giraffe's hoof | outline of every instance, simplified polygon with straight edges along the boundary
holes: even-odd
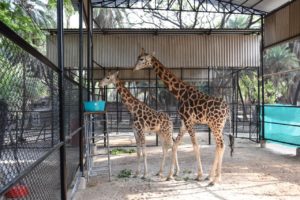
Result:
[[[166,181],[170,181],[175,179],[174,178],[173,176],[168,176],[170,177],[167,177]]]
[[[209,176],[208,176],[203,180],[212,182],[214,180]]]
[[[202,181],[202,177],[200,176],[199,176],[195,178],[195,181]]]
[[[207,187],[211,187],[215,185],[215,182],[211,181],[213,182],[210,182],[207,186]]]

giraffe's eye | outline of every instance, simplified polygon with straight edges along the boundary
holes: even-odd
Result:
[[[106,79],[109,79],[109,77],[106,77]]]
[[[141,58],[138,60],[142,61],[145,59]]]

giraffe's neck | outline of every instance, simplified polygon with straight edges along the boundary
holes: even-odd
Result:
[[[166,68],[154,57],[152,59],[153,67],[156,73],[164,83],[167,88],[170,92],[174,94],[175,98],[180,101],[190,98],[188,96],[188,91],[195,88],[184,82],[180,79],[175,76],[170,70]]]
[[[126,105],[127,109],[132,113],[134,110],[133,111],[133,106],[134,104],[138,104],[139,102],[130,92],[124,85],[124,82],[120,80],[117,80],[115,84],[116,86],[117,91],[121,96],[122,99],[122,103]]]

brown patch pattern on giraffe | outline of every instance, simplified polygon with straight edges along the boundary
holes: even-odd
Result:
[[[99,84],[103,87],[111,83],[115,84],[117,91],[120,95],[122,99],[122,103],[126,106],[128,110],[131,114],[133,119],[133,127],[135,135],[137,145],[138,165],[136,175],[138,175],[140,170],[139,168],[141,149],[142,147],[142,151],[144,160],[144,177],[148,176],[147,175],[147,159],[145,139],[145,133],[150,132],[155,132],[160,138],[162,142],[163,156],[158,174],[158,175],[162,176],[163,167],[166,155],[169,148],[172,148],[173,144],[173,136],[172,138],[173,130],[173,124],[170,118],[166,113],[158,112],[146,105],[145,103],[141,102],[131,94],[129,90],[125,87],[123,82],[117,78],[118,73],[116,73],[105,77]]]
[[[187,130],[191,138],[198,166],[198,174],[197,178],[199,181],[203,173],[200,157],[199,148],[194,129],[194,124],[207,124],[212,131],[216,142],[216,150],[214,163],[210,173],[209,178],[211,181],[211,185],[221,180],[221,170],[223,155],[225,150],[222,132],[226,121],[229,116],[229,107],[226,102],[219,98],[210,96],[198,90],[194,87],[184,82],[178,78],[157,59],[153,56],[149,54],[143,53],[139,57],[134,69],[138,70],[146,68],[153,68],[156,73],[164,83],[166,87],[176,98],[179,102],[180,106],[178,111],[183,123],[173,148],[173,152],[177,153],[177,147],[185,132]],[[175,155],[173,153],[173,161],[169,176],[170,179],[173,176]],[[148,64],[150,60],[152,64]]]

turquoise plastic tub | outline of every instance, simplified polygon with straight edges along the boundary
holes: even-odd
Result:
[[[95,112],[104,111],[105,109],[106,102],[104,101],[85,101],[84,104],[84,110],[87,112]]]

